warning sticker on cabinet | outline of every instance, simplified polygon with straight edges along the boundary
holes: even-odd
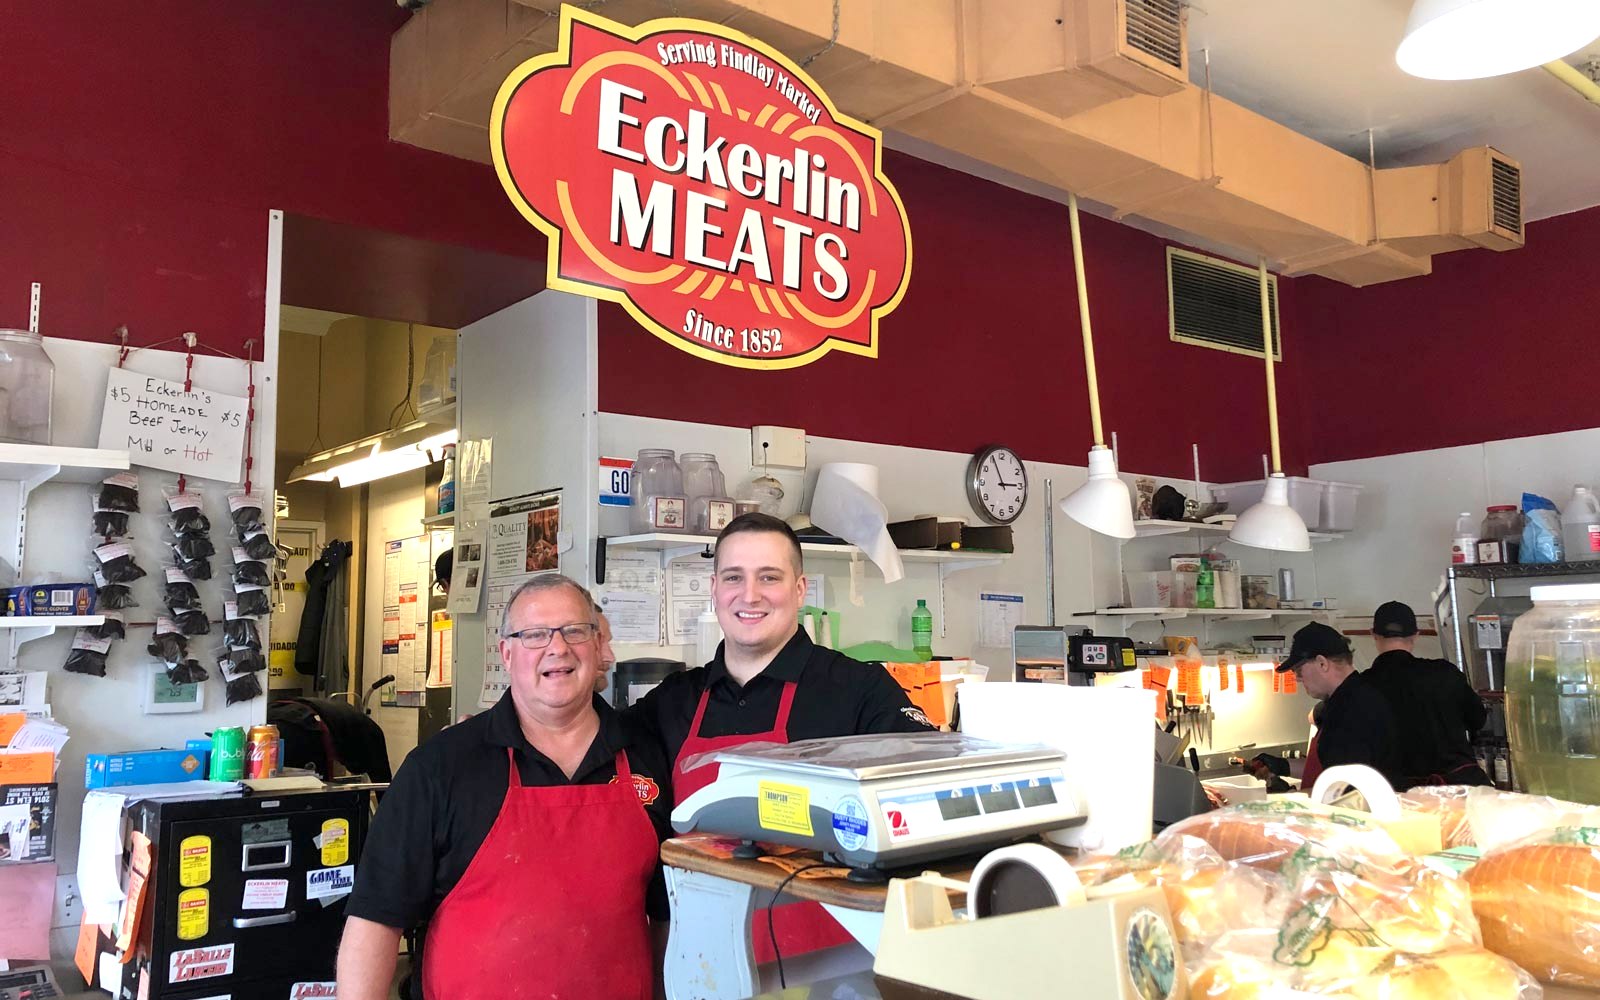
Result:
[[[335,899],[349,894],[354,888],[354,865],[346,865],[339,867],[314,870],[307,873],[307,883],[306,896],[307,900],[326,900]]]
[[[209,836],[198,835],[185,838],[180,842],[179,872],[179,884],[184,887],[195,887],[202,886],[209,882],[211,877],[211,864],[212,842]]]
[[[809,791],[804,787],[761,781],[758,787],[758,823],[765,829],[808,836],[813,834],[809,805]]]
[[[339,817],[325,821],[322,825],[322,832],[316,840],[321,852],[321,863],[328,867],[344,865],[349,859],[349,822]]]
[[[198,940],[205,937],[209,930],[209,890],[202,888],[192,888],[181,891],[178,896],[177,913],[177,935],[180,940],[189,941]]]

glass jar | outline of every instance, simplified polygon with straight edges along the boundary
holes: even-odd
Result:
[[[1520,787],[1529,792],[1577,802],[1600,804],[1600,584],[1533,587],[1530,594],[1534,607],[1517,620],[1511,632],[1506,655],[1506,714],[1513,769]]]
[[[1504,563],[1515,563],[1519,562],[1520,547],[1524,523],[1524,517],[1515,505],[1496,505],[1488,507],[1479,536],[1481,541],[1503,541],[1505,550]]]
[[[686,503],[683,493],[681,474],[673,449],[640,449],[630,481],[630,528],[635,533],[645,533],[663,530],[686,531]],[[653,502],[662,497],[679,501],[677,505]]]
[[[54,364],[44,350],[40,334],[24,330],[0,329],[0,441],[44,445],[50,444],[51,411],[54,373]]]
[[[686,453],[681,457],[682,490],[692,507],[696,500],[707,497],[723,497],[726,491],[724,477],[714,454],[706,453]]]

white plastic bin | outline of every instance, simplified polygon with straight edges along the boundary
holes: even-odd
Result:
[[[1345,532],[1354,530],[1359,496],[1363,489],[1363,485],[1331,481],[1323,483],[1325,489],[1323,495],[1320,518],[1316,526],[1317,530],[1332,532]]]
[[[1243,802],[1264,800],[1268,797],[1267,786],[1264,781],[1249,775],[1236,775],[1228,777],[1204,780],[1203,784],[1223,796],[1229,805]]]
[[[1286,477],[1289,504],[1314,531],[1321,522],[1325,482],[1301,477]],[[1261,500],[1265,489],[1265,479],[1251,481],[1211,486],[1211,493],[1215,501],[1228,503],[1227,514],[1239,515]]]
[[[1126,597],[1128,606],[1134,608],[1173,608],[1173,575],[1169,570],[1159,572],[1128,572],[1124,574],[1127,593]]]

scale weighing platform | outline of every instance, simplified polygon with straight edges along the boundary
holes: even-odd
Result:
[[[1084,822],[1088,815],[1084,798],[1069,779],[1065,754],[1045,746],[1000,744],[953,733],[854,735],[781,744],[754,743],[701,756],[689,766],[719,765],[718,779],[684,800],[672,813],[673,828],[680,834],[697,831],[810,848],[853,870],[852,877],[872,878],[879,871],[972,852]]]

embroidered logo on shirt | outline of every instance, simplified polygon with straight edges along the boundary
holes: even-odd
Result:
[[[900,711],[909,719],[930,728],[934,728],[931,722],[921,709],[913,706],[901,707]]]
[[[631,778],[636,794],[642,805],[648,806],[654,803],[659,797],[660,792],[659,787],[654,780],[646,776],[634,773]],[[613,784],[619,780],[615,775],[608,783]]]

